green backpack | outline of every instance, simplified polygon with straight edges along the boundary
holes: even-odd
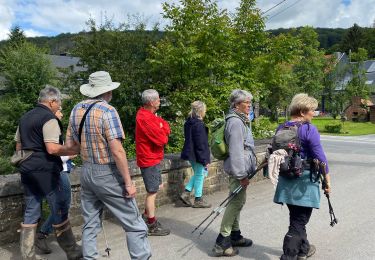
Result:
[[[226,120],[227,120],[232,117],[239,117],[236,115],[232,114],[224,118],[218,118],[213,121],[211,125],[211,131],[210,146],[211,152],[214,157],[219,160],[225,160],[229,155],[229,149],[225,141],[225,130]]]

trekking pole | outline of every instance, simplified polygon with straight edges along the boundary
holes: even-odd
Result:
[[[331,227],[338,223],[338,219],[335,216],[335,212],[334,214],[333,208],[331,204],[330,197],[329,193],[325,193],[325,195],[328,201],[329,212],[331,221],[330,224]],[[322,162],[319,163],[319,164],[322,175],[321,177],[322,179],[322,187],[323,191],[327,186],[326,179],[326,163]]]
[[[222,210],[223,210],[225,206],[223,206],[233,195],[238,189],[239,191],[241,186],[239,186],[232,192],[231,193],[225,200],[220,203],[220,205],[213,210],[191,233],[193,233],[207,221],[212,215],[216,213],[218,216]]]
[[[219,204],[219,206],[214,209],[191,233],[193,233],[207,221],[211,216],[215,214],[215,215],[200,233],[199,236],[201,236],[204,232],[213,222],[221,213],[233,199],[243,188],[240,184],[235,190],[231,192],[227,198]],[[261,163],[257,169],[252,173],[248,175],[248,179],[250,179],[255,176],[255,174],[265,167],[268,164],[266,160],[265,162]]]
[[[205,231],[213,222],[221,213],[229,204],[235,197],[243,188],[241,185],[235,189],[230,195],[227,199],[225,204],[219,208],[216,212],[216,214],[204,228],[199,234],[200,237]]]
[[[101,224],[104,236],[106,247],[105,251],[107,254],[109,258],[110,254],[111,248],[109,247],[107,238],[106,233],[103,222],[102,217],[101,220]]]

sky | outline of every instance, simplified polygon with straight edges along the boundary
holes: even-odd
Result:
[[[51,36],[63,33],[75,33],[87,29],[86,22],[90,17],[100,23],[106,15],[116,23],[129,21],[127,17],[135,15],[146,21],[149,27],[158,22],[163,26],[166,22],[162,20],[162,2],[177,2],[177,0],[0,0],[0,40],[8,39],[9,29],[18,24],[22,28],[27,36]],[[282,2],[279,6],[264,14],[267,18],[266,29],[298,27],[307,25],[315,27],[334,28],[349,28],[355,23],[363,27],[371,27],[375,20],[375,0],[257,0],[257,7],[263,12]],[[241,0],[218,0],[219,6],[233,12]]]

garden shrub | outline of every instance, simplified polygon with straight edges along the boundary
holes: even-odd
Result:
[[[342,128],[342,124],[332,123],[325,125],[325,131],[329,133],[340,133]]]

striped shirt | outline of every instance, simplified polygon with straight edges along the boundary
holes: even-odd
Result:
[[[109,105],[106,101],[102,100],[93,106],[87,115],[82,131],[81,140],[81,147],[80,154],[83,161],[85,161],[97,164],[106,164],[115,163],[114,159],[110,150],[108,142],[114,139],[119,139],[123,140],[125,136],[119,116],[115,108]],[[73,109],[70,116],[66,137],[68,141],[72,141],[79,142],[78,138],[79,126],[83,116],[89,106],[96,100],[90,99],[78,103]]]

